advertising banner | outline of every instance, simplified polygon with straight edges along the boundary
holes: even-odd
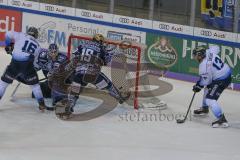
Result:
[[[2,43],[5,39],[5,35],[6,31],[21,31],[22,23],[22,13],[17,11],[2,9],[0,9],[0,43]]]
[[[111,22],[112,24],[113,14],[104,13],[102,12],[92,11],[81,9],[76,9],[76,16],[79,17],[90,19],[103,21],[107,22]]]
[[[113,19],[113,23],[118,24],[128,25],[131,26],[145,28],[152,28],[152,22],[151,20],[147,20],[143,19],[130,17],[118,15],[114,15]]]
[[[0,0],[0,5],[8,5],[8,0]]]
[[[223,44],[210,44],[205,42],[195,41],[188,39],[183,39],[174,37],[158,35],[154,34],[148,33],[146,37],[146,43],[148,47],[146,54],[146,56],[150,62],[159,67],[163,66],[168,67],[170,71],[174,72],[187,74],[194,75],[198,75],[198,63],[193,59],[191,54],[193,49],[197,46],[204,45],[208,46],[217,45],[219,46],[221,50],[219,54],[222,60],[228,64],[233,70],[233,83],[240,83],[240,48],[230,47]]]
[[[119,40],[131,40],[136,42],[145,43],[146,36],[145,32],[136,31],[113,27],[96,24],[78,21],[59,18],[53,18],[48,16],[44,16],[35,14],[23,13],[23,21],[22,25],[23,31],[27,31],[26,30],[29,26],[33,26],[38,27],[40,32],[39,36],[39,40],[41,45],[46,48],[51,43],[55,43],[59,45],[60,49],[63,53],[67,51],[67,44],[68,38],[70,34],[77,35],[93,35],[99,33],[110,39]]]
[[[41,11],[43,11],[51,13],[61,14],[66,15],[75,16],[75,8],[68,7],[55,5],[43,3],[39,3],[40,5],[40,7],[39,7]]]
[[[8,0],[8,5],[15,7],[25,8],[28,9],[39,10],[39,4],[40,3],[31,1],[19,0]]]
[[[168,23],[156,21],[153,21],[153,29],[154,29],[167,32],[182,34],[189,35],[193,35],[193,29],[195,28],[188,26],[183,25]]]
[[[225,41],[236,42],[237,36],[237,34],[231,32],[227,32],[214,30],[201,28],[195,27],[194,30],[194,36],[202,37],[207,38],[221,40]]]

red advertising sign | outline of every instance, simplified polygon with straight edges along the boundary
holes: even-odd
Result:
[[[18,31],[20,32],[22,28],[22,13],[17,11],[8,10],[4,9],[0,9],[0,42],[5,40],[5,35],[6,31]]]

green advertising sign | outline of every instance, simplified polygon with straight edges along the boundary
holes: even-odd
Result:
[[[176,37],[170,36],[156,35],[158,34],[147,33],[146,41],[147,47],[148,45],[146,56],[149,62],[153,64],[157,67],[167,67],[170,71],[174,72],[187,74],[192,75],[198,75],[198,63],[193,59],[192,55],[192,51],[196,46],[205,45],[210,46],[214,45],[218,45],[221,51],[219,54],[222,60],[230,66],[233,70],[233,74],[232,78],[234,83],[240,83],[240,61],[239,63],[240,55],[240,48],[230,46],[226,46],[223,44],[212,44],[205,42],[196,41],[189,39],[183,39]]]

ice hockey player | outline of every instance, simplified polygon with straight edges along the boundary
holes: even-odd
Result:
[[[54,69],[56,69],[62,64],[67,63],[68,59],[66,55],[62,53],[59,52],[59,49],[57,45],[53,43],[49,45],[48,49],[41,49],[39,53],[37,53],[34,65],[37,70],[40,70],[40,68],[47,79],[48,72]],[[48,80],[45,81],[40,83],[41,89],[45,98],[53,98],[53,105],[62,97],[61,94],[60,94],[55,91],[51,91],[51,90],[48,85]]]
[[[201,89],[205,87],[202,107],[196,110],[194,110],[194,115],[199,115],[208,114],[209,110],[209,106],[210,108],[217,119],[217,120],[212,123],[212,127],[216,128],[219,127],[227,127],[229,126],[227,121],[221,108],[217,101],[224,89],[226,89],[231,82],[231,69],[226,63],[222,62],[222,61],[218,55],[214,50],[210,49],[206,49],[205,45],[194,48],[193,53],[194,59],[198,61],[200,63],[199,66],[199,72],[200,78],[197,82],[193,87],[193,91],[198,93]]]
[[[29,27],[26,33],[10,31],[6,32],[5,41],[6,46],[5,49],[8,54],[12,54],[12,59],[10,63],[7,67],[4,73],[1,78],[0,83],[0,98],[2,98],[8,85],[12,83],[14,81],[12,80],[17,80],[31,87],[34,94],[39,104],[39,110],[44,111],[45,107],[44,99],[40,88],[39,81],[36,71],[33,64],[34,59],[34,55],[40,47],[40,46],[36,39],[38,38],[38,30],[34,27]]]
[[[76,95],[79,95],[81,91],[81,88],[85,86],[89,83],[95,85],[98,89],[102,90],[106,90],[110,92],[108,93],[119,101],[119,103],[123,103],[125,101],[130,97],[130,93],[129,93],[124,96],[121,95],[119,91],[114,85],[106,76],[105,74],[101,72],[101,66],[106,65],[110,60],[111,59],[108,54],[103,44],[104,43],[104,39],[103,35],[99,34],[97,34],[93,36],[93,40],[87,42],[82,45],[81,44],[73,54],[75,55],[74,59],[78,60],[78,64],[75,70],[73,81],[71,85],[71,89],[69,98],[70,106],[68,106],[70,112],[74,111],[73,110],[72,106],[73,107],[76,101]]]

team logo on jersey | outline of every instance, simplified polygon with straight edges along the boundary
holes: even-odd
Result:
[[[159,39],[153,44],[148,48],[147,57],[148,55],[148,60],[153,64],[158,67],[163,68],[168,68],[172,66],[176,63],[177,59],[177,53],[176,51],[170,43],[169,41],[166,37],[162,37]]]

